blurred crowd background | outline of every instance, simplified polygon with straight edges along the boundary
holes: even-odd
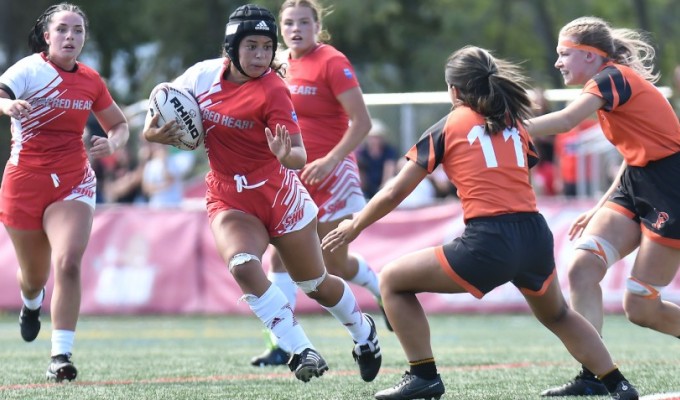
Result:
[[[559,27],[578,16],[595,15],[610,21],[612,25],[645,30],[657,51],[656,66],[661,75],[659,85],[680,114],[680,15],[679,0],[418,0],[321,0],[331,13],[323,20],[332,34],[330,42],[349,57],[355,68],[374,122],[372,130],[356,153],[362,173],[365,196],[370,198],[403,164],[403,155],[425,129],[451,109],[444,92],[443,65],[449,53],[469,43],[492,50],[496,56],[520,63],[531,80],[537,115],[563,106],[570,98],[555,67],[555,45]],[[220,56],[228,14],[245,1],[221,0],[175,0],[171,2],[151,0],[74,0],[85,10],[90,20],[89,35],[81,61],[96,68],[107,81],[114,97],[124,107],[131,126],[131,139],[126,148],[94,165],[99,179],[98,202],[109,204],[146,204],[163,207],[202,203],[206,158],[202,148],[192,152],[148,144],[139,137],[146,110],[146,99],[157,82],[169,81],[198,60]],[[562,135],[537,142],[543,160],[533,171],[533,183],[540,196],[590,197],[599,195],[608,185],[621,160],[616,151],[603,138],[594,119]],[[29,54],[26,38],[38,15],[53,1],[39,0],[0,0],[0,71]],[[456,190],[442,174],[435,172],[401,206],[416,207],[456,196]],[[0,116],[0,169],[9,155],[9,118]],[[279,0],[249,0],[278,12]],[[84,135],[103,134],[94,120]]]

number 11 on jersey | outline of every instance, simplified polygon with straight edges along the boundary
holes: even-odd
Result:
[[[485,161],[487,168],[498,168],[498,161],[494,149],[491,136],[487,134],[482,126],[475,126],[469,133],[467,139],[471,146],[477,139],[480,142]],[[522,144],[519,132],[516,128],[506,128],[503,132],[503,137],[506,143],[510,138],[514,147],[514,151],[518,167],[525,167],[525,158],[522,148]]]

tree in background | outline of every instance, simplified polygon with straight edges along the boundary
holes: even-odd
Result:
[[[619,26],[644,29],[650,32],[658,51],[658,64],[662,74],[662,84],[671,85],[671,72],[680,57],[680,27],[674,22],[680,19],[680,2],[672,0],[630,0],[615,2],[604,0],[583,0],[546,2],[542,0],[431,0],[419,2],[408,0],[329,0],[324,3],[334,11],[324,20],[333,35],[331,43],[345,52],[355,65],[365,92],[403,92],[440,90],[442,86],[441,66],[451,50],[470,43],[491,49],[501,56],[520,62],[538,86],[557,87],[562,83],[553,65],[555,58],[554,42],[558,27],[577,16],[592,15],[603,17]],[[150,0],[76,1],[93,20],[90,40],[84,54],[96,62],[104,78],[123,81],[111,83],[119,101],[130,102],[146,97],[155,83],[170,79],[196,61],[219,55],[220,49],[215,47],[215,38],[224,35],[224,20],[231,9],[242,3],[238,0],[176,0],[172,2]],[[53,1],[35,0],[28,2],[0,0],[0,70],[27,54],[25,26],[31,26],[35,15]],[[279,0],[255,1],[273,9],[278,9]]]
[[[615,25],[647,30],[657,48],[657,65],[662,75],[660,85],[672,86],[672,72],[680,57],[680,2],[673,0],[583,0],[561,1],[527,0],[320,0],[334,11],[324,20],[333,36],[330,43],[345,53],[353,64],[365,93],[431,91],[443,90],[442,66],[451,50],[470,44],[493,50],[499,56],[521,64],[535,85],[547,88],[562,86],[561,78],[553,66],[556,58],[554,45],[559,27],[578,16],[593,15],[607,19]],[[224,34],[224,22],[230,11],[242,4],[242,0],[176,0],[171,2],[154,0],[72,0],[86,11],[93,22],[83,58],[86,63],[92,63],[110,83],[112,93],[120,104],[129,104],[146,97],[158,82],[170,80],[196,61],[219,56],[220,48],[215,45]],[[55,0],[0,0],[0,72],[28,53],[26,27],[32,26],[36,16]],[[0,161],[7,157],[9,145],[8,120],[0,117]],[[282,0],[252,0],[276,11]]]

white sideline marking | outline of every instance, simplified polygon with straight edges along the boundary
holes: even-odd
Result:
[[[653,394],[641,397],[640,396],[640,400],[680,400],[680,392],[675,392],[671,393],[665,393]]]

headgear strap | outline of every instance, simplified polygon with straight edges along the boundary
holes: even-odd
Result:
[[[241,41],[245,36],[252,35],[268,36],[272,41],[272,62],[277,49],[278,37],[276,19],[270,11],[263,7],[253,4],[247,4],[236,9],[230,16],[225,31],[225,50],[235,67],[244,75],[248,76],[241,66],[238,54],[238,48]]]

